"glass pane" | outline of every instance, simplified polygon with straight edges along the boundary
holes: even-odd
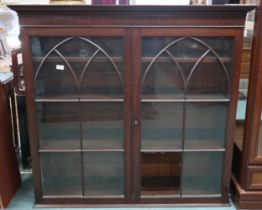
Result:
[[[179,193],[180,187],[181,165],[181,153],[172,152],[170,153],[141,153],[141,167],[142,172],[141,183],[141,195],[175,195]]]
[[[124,136],[123,131],[123,103],[113,102],[114,103],[106,102],[107,103],[101,102],[96,103],[92,102],[90,103],[81,103],[82,127],[83,147],[87,149],[123,149],[123,145],[124,141],[123,140]]]
[[[186,106],[185,134],[185,149],[215,149],[224,148],[225,134],[227,118],[228,103],[209,103],[203,102],[201,103],[187,103]]]
[[[182,107],[183,107],[182,103],[166,103],[156,102],[154,103],[146,102],[142,103],[141,112],[142,116],[141,125],[142,138],[141,139],[141,146],[142,150],[174,150],[181,149],[182,129]]]
[[[179,73],[176,66],[175,67],[171,59],[167,57],[168,58],[160,58],[156,59],[155,63],[149,68],[149,63],[144,63],[143,67],[145,70],[143,77],[144,80],[142,84],[143,86],[142,94],[142,98],[148,99],[153,98],[153,99],[162,98],[181,98],[183,93],[183,82]],[[165,62],[160,60],[166,60]],[[148,67],[148,71],[147,73],[147,69]]]
[[[221,188],[222,190],[221,181],[223,165],[223,161],[224,153],[215,152],[217,153],[211,152],[188,152],[184,153],[183,166],[183,184],[182,195],[186,196],[187,195],[192,195],[197,196],[206,195],[206,196],[214,194],[221,194]]]
[[[42,153],[40,156],[41,161],[41,165],[43,185],[43,195],[77,195],[81,196],[82,192],[81,173],[81,161],[80,154],[76,153]]]
[[[108,58],[102,53],[98,53],[92,60],[86,68],[85,72],[84,72],[81,84],[81,90],[80,90],[82,97],[96,97],[103,96],[107,95],[112,97],[122,98],[123,90],[122,84],[123,82],[122,74],[123,70],[123,60],[119,58],[112,60]]]
[[[78,107],[79,107],[78,103],[68,103],[64,102],[62,103],[36,103],[37,119],[39,142],[40,149],[75,149],[80,148],[80,131],[79,116]]]
[[[102,49],[112,56],[122,56],[123,54],[122,41],[122,37],[84,37],[72,36],[68,37],[64,36],[56,36],[58,37],[53,36],[45,37],[31,37],[32,53],[33,57],[44,56],[48,54],[54,48],[62,52],[64,56],[71,57],[90,57],[96,51],[98,47]]]
[[[52,52],[43,62],[41,65],[40,60],[34,60],[34,68],[36,72],[35,85],[35,95],[38,97],[56,97],[60,95],[68,95],[72,96],[77,94],[77,90],[76,81],[74,77],[74,72],[71,71],[71,66],[66,63],[56,52]]]
[[[80,93],[84,96],[89,97],[91,94],[94,97],[98,95],[106,95],[110,94],[111,96],[122,97],[123,91],[122,82],[123,84],[123,48],[122,37],[84,37],[72,36],[70,37],[32,37],[31,40],[33,59],[33,66],[36,85],[36,89],[35,92],[37,96],[54,97],[58,95],[68,95],[73,96]]]
[[[206,97],[221,98],[228,97],[229,92],[231,68],[231,60],[233,45],[233,41],[232,37],[151,37],[147,37],[143,38],[142,53],[143,58],[142,73],[142,93],[144,98],[148,97],[163,98],[179,98],[183,97],[183,94],[187,94],[194,98],[200,98],[199,94]],[[211,94],[218,94],[218,96],[210,95]],[[206,80],[207,76],[210,80]]]
[[[161,53],[161,50],[171,41],[170,38],[155,38],[149,37],[151,38],[143,38],[142,55],[143,55],[142,76],[142,98],[181,98],[183,93],[184,84],[183,83],[183,78],[181,77],[181,73],[179,68],[169,54],[165,52]]]
[[[124,195],[124,174],[123,161],[124,155],[120,152],[88,152],[84,154],[84,163],[85,185],[85,196],[91,196]]]
[[[209,52],[203,59],[200,59],[198,64],[191,69],[191,76],[188,80],[188,85],[187,96],[188,98],[201,99],[204,97],[213,98],[227,98],[229,94],[230,88],[230,76],[228,68],[220,63],[219,59],[216,57],[214,53]],[[222,60],[224,63],[232,61],[228,58],[225,58]]]

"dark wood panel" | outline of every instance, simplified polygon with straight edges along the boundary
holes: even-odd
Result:
[[[247,167],[247,185],[246,189],[249,190],[262,190],[262,167],[259,165],[252,165]]]
[[[243,32],[239,31],[234,43],[234,50],[235,54],[233,56],[233,64],[232,68],[234,73],[231,76],[232,85],[231,94],[231,101],[229,110],[228,121],[229,127],[227,127],[226,136],[227,140],[225,146],[227,150],[224,161],[225,161],[224,167],[226,169],[224,174],[223,175],[223,190],[224,196],[228,194],[229,192],[229,187],[231,172],[231,168],[233,156],[234,135],[235,127],[235,121],[236,111],[238,96],[238,92],[240,73],[240,67],[241,63],[240,62],[242,45],[238,43],[243,43],[243,38],[242,33]],[[226,197],[223,198],[227,199]]]
[[[256,16],[256,22],[255,26],[254,39],[252,45],[251,57],[250,76],[248,92],[247,109],[247,114],[244,138],[245,151],[243,155],[244,155],[243,164],[246,165],[247,163],[252,164],[262,164],[262,159],[257,153],[258,144],[259,138],[258,139],[259,132],[259,128],[261,120],[260,115],[261,117],[262,97],[261,93],[262,89],[262,74],[261,70],[262,66],[262,61],[260,58],[262,54],[262,38],[261,40],[262,34],[262,1]],[[244,168],[242,174],[245,175]]]
[[[100,27],[103,26],[110,26],[114,25],[130,27],[131,26],[170,26],[179,25],[183,27],[188,26],[195,26],[199,25],[204,26],[243,26],[244,22],[245,13],[255,7],[253,6],[232,6],[226,8],[222,6],[200,6],[202,7],[192,6],[188,7],[184,6],[138,6],[128,6],[130,7],[122,6],[79,6],[73,5],[67,6],[63,5],[51,6],[36,6],[14,5],[10,5],[10,7],[18,12],[20,17],[20,22],[22,26],[31,25],[39,26],[40,25],[51,25],[56,26],[69,25],[73,26],[96,25]],[[44,15],[48,12],[48,16]],[[223,15],[220,14],[223,10]],[[67,15],[70,11],[70,16]]]
[[[237,208],[238,209],[255,209],[260,210],[262,207],[262,201],[261,203],[262,197],[262,192],[258,190],[254,191],[255,190],[247,190],[241,187],[240,184],[234,176],[232,176],[232,190],[233,198],[232,196],[235,205]]]
[[[0,208],[6,208],[11,200],[15,194],[21,183],[21,179],[20,176],[14,147],[13,143],[12,130],[11,119],[11,115],[8,102],[8,97],[11,96],[7,93],[12,91],[12,81],[5,85],[0,83],[0,141],[0,181]]]

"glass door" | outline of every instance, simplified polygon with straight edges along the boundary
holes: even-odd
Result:
[[[140,78],[141,83],[137,90],[140,95],[136,103],[141,116],[139,129],[141,136],[138,143],[135,147],[138,151],[137,166],[140,174],[136,173],[140,199],[170,198],[207,197],[222,197],[222,179],[224,159],[226,150],[225,144],[227,123],[227,118],[229,110],[231,87],[231,60],[233,44],[233,38],[229,36],[213,37],[206,35],[198,36],[177,35],[171,36],[166,34],[177,33],[171,30],[162,34],[158,32],[156,36],[148,35],[147,30],[143,30],[140,37],[141,57],[140,72],[137,69],[136,79]]]
[[[108,199],[112,198],[122,200],[130,198],[130,176],[127,172],[130,166],[130,150],[130,131],[131,111],[128,107],[130,96],[128,83],[124,84],[125,79],[130,75],[126,53],[128,51],[123,30],[113,31],[108,37],[105,32],[93,29],[90,36],[87,30],[83,36],[74,35],[66,36],[51,34],[47,36],[31,36],[31,40],[33,63],[33,77],[34,85],[33,93],[37,116],[38,148],[40,163],[42,190],[43,196],[95,199],[99,198]]]

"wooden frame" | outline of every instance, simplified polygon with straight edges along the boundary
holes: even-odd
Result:
[[[255,27],[255,33],[253,42],[252,46],[251,63],[251,67],[249,87],[248,97],[247,104],[246,121],[244,137],[244,148],[243,159],[241,168],[241,177],[245,177],[245,167],[248,163],[251,164],[261,164],[262,160],[261,158],[257,156],[257,152],[256,148],[258,143],[258,131],[260,118],[261,106],[261,95],[262,85],[261,81],[262,75],[260,72],[261,66],[261,61],[260,56],[262,52],[262,48],[261,45],[262,41],[260,37],[262,33],[261,29],[262,21],[261,8],[261,4],[259,10],[257,11],[257,15]],[[245,182],[241,181],[242,185]]]

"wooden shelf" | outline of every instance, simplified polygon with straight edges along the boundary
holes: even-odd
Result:
[[[171,94],[169,95],[142,95],[141,100],[141,102],[229,102],[230,100],[226,95],[222,94],[189,94],[185,97],[181,94],[175,95],[171,95]]]
[[[125,152],[124,149],[39,149],[38,151],[41,153],[80,153],[85,152],[83,153],[88,152],[121,152],[121,153]]]
[[[194,63],[198,61],[199,57],[174,57],[178,63]],[[168,56],[164,57],[159,57],[154,61],[157,62],[172,62],[173,64],[173,60],[169,57]],[[206,57],[201,61],[205,63],[210,63],[217,62],[217,58],[215,57]],[[142,62],[150,62],[156,57],[142,57]],[[227,63],[231,62],[231,58],[227,57],[222,57],[221,60],[223,63]]]
[[[185,140],[186,142],[184,143],[185,145],[183,150],[182,145],[182,140],[166,139],[165,140],[165,144],[161,146],[161,141],[153,140],[148,140],[146,147],[145,146],[141,148],[141,152],[148,153],[167,152],[206,152],[211,151],[224,152],[225,148],[222,147],[215,142],[210,140],[203,140],[199,139],[195,140]],[[190,146],[187,146],[187,142],[190,142]],[[170,146],[173,145],[173,148]]]
[[[65,56],[64,58],[69,62],[83,63],[83,62],[85,63],[89,61],[90,57],[80,56],[79,57]],[[60,58],[62,57],[54,56],[48,56],[46,60],[46,61],[51,62],[56,62],[61,61],[65,62]],[[99,62],[104,63],[105,61],[109,61],[111,60],[107,57],[94,57],[92,60],[92,62]],[[42,56],[38,56],[40,57],[32,57],[33,61],[38,62],[43,62],[41,61],[45,58]],[[123,58],[121,57],[111,57],[111,59],[115,62],[123,62]]]
[[[78,94],[80,95],[73,95],[63,96],[57,95],[57,96],[39,97],[40,96],[35,97],[35,102],[124,102],[124,98],[120,98],[119,96],[98,95],[82,95]]]
[[[84,57],[79,56],[79,57],[68,56],[63,57],[69,62],[80,62],[80,63],[89,61],[90,57]],[[189,58],[181,57],[175,57],[175,58],[177,62],[189,63],[198,62],[196,61],[200,58],[198,57],[193,57]],[[173,62],[173,60],[169,57],[158,57],[155,62]],[[107,57],[94,57],[92,61],[95,62],[102,62],[109,61],[109,58]],[[47,61],[52,62],[62,61],[61,60],[61,58],[57,56],[49,56],[48,58],[47,56]],[[212,63],[217,61],[217,58],[213,57],[205,57],[205,59],[201,62],[208,63]],[[143,57],[142,60],[142,62],[150,62],[156,57]],[[123,62],[123,58],[121,57],[111,57],[111,59],[115,62]],[[38,56],[40,57],[32,57],[33,61],[40,62],[45,58],[42,56]],[[231,62],[231,59],[227,57],[222,57],[221,60],[223,63],[227,63]]]
[[[123,145],[118,144],[120,143],[112,139],[107,139],[105,140],[83,140],[83,149],[80,149],[80,140],[68,140],[59,142],[54,140],[50,140],[47,142],[40,141],[40,147],[39,151],[42,152],[82,152],[80,151],[87,152],[124,152]],[[169,143],[165,146],[158,144],[160,143],[155,144],[151,141],[148,147],[141,148],[141,153],[152,153],[175,152],[223,152],[226,150],[213,142],[209,142],[209,144],[205,146],[198,146],[203,145],[207,141],[199,140],[194,140],[195,144],[189,147],[185,147],[183,150],[178,144],[172,149]],[[169,140],[170,142],[174,142],[174,140]],[[76,144],[78,142],[76,147],[72,146]]]
[[[179,194],[179,189],[175,187],[170,187],[166,189],[161,189],[163,190],[159,189],[157,190],[153,189],[151,190],[143,187],[141,191],[141,197],[157,196],[168,196],[172,195],[173,196],[177,196],[178,198]]]

